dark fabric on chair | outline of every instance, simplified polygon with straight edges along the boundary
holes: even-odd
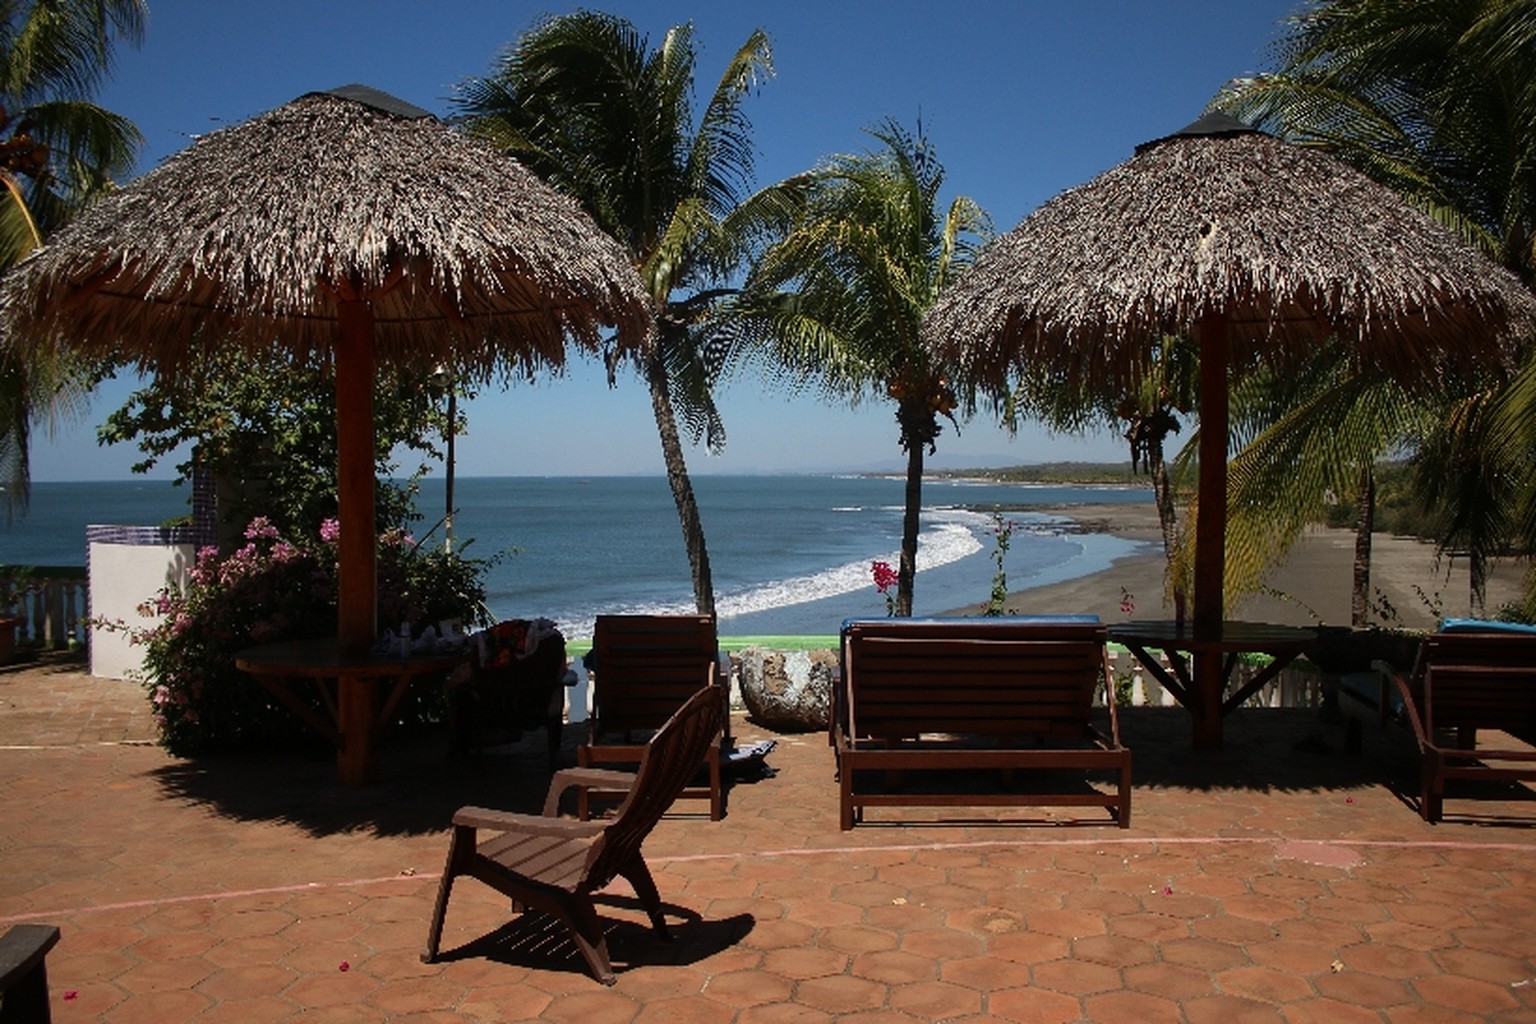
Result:
[[[536,627],[532,620],[504,620],[474,636],[471,643],[472,659],[467,678],[449,687],[449,708],[456,752],[474,752],[486,746],[520,739],[524,731],[542,727],[546,730],[550,770],[557,766],[563,723],[563,688],[567,662],[564,637],[550,626]]]

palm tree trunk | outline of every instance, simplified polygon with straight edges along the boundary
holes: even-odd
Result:
[[[1161,442],[1155,442],[1148,446],[1148,467],[1153,483],[1155,501],[1164,544],[1165,560],[1171,562],[1177,539],[1177,512]]]
[[[651,396],[654,414],[662,447],[667,475],[677,509],[691,569],[697,613],[712,616],[716,614],[710,565],[702,522],[686,464],[682,443],[669,393],[667,371],[659,355],[654,352],[645,359],[645,373]]]
[[[1367,625],[1370,601],[1370,567],[1374,522],[1375,492],[1373,467],[1367,465],[1362,468],[1358,495],[1352,584],[1351,617],[1352,626],[1359,628]]]
[[[905,498],[902,539],[899,562],[897,595],[894,615],[900,617],[910,617],[912,612],[922,497],[921,497],[924,456],[922,443],[911,443],[908,449],[908,462],[905,487]]]
[[[1469,554],[1469,610],[1473,618],[1483,618],[1486,614],[1486,595],[1489,559],[1480,549],[1473,548]]]

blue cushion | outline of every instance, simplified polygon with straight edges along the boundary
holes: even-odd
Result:
[[[1465,618],[1446,618],[1440,623],[1439,631],[1447,633],[1494,632],[1536,634],[1536,625],[1523,623]]]

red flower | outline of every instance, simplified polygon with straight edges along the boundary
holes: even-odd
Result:
[[[888,562],[876,560],[872,564],[872,574],[875,586],[879,592],[884,593],[892,587],[898,585],[899,577],[897,573]]]

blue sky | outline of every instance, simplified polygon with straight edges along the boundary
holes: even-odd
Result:
[[[700,92],[711,90],[726,59],[756,26],[771,34],[776,74],[747,105],[757,143],[759,184],[796,174],[830,154],[874,148],[863,129],[891,116],[910,127],[920,118],[946,169],[948,191],[978,200],[1004,232],[1052,196],[1128,159],[1137,143],[1167,134],[1192,121],[1226,80],[1271,67],[1270,49],[1299,0],[778,0],[774,2],[627,0],[589,5],[628,18],[655,42],[670,25],[692,20],[701,49]],[[147,140],[140,171],[188,145],[196,135],[258,115],[310,91],[359,81],[445,115],[456,84],[489,71],[497,55],[544,14],[570,12],[574,5],[516,0],[274,0],[261,4],[150,0],[151,16],[143,47],[124,50],[99,103],[134,120]],[[561,378],[488,390],[467,406],[469,435],[459,438],[457,472],[462,475],[660,474],[664,471],[645,386],[631,374],[610,391],[600,365],[575,361]],[[689,467],[697,474],[897,468],[901,462],[892,407],[876,400],[852,409],[746,377],[730,382],[720,395],[729,441],[723,456],[692,448]],[[939,437],[939,465],[1125,460],[1124,444],[1116,436],[1054,436],[1032,425],[1013,437],[981,418]],[[94,427],[127,396],[131,381],[105,384],[84,418],[35,437],[34,480],[125,479],[138,453],[130,445],[97,447]]]

